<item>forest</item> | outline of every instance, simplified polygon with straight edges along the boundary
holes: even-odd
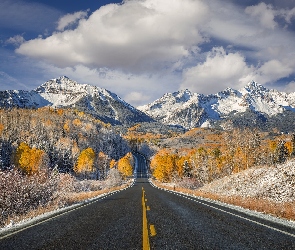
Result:
[[[112,126],[80,111],[69,109],[57,109],[45,107],[38,109],[0,109],[0,116],[0,225],[4,225],[20,218],[25,214],[30,213],[35,210],[61,207],[83,199],[87,191],[96,195],[104,188],[112,188],[126,183],[128,177],[133,174],[134,162],[128,142],[112,129]]]
[[[77,110],[45,107],[37,109],[0,109],[0,225],[3,226],[17,221],[25,216],[65,206],[102,193],[105,189],[116,188],[121,185],[126,185],[132,176],[135,165],[135,161],[131,152],[138,151],[145,155],[149,164],[151,177],[161,183],[174,183],[181,187],[195,190],[214,181],[254,167],[265,166],[274,166],[294,157],[295,153],[295,136],[291,134],[282,134],[277,131],[266,132],[253,128],[234,128],[230,130],[197,128],[186,131],[178,127],[152,122],[141,123],[130,126],[114,126],[107,124],[88,114]]]
[[[190,130],[185,133],[171,134],[145,134],[138,132],[138,128],[134,125],[128,132],[126,136],[130,141],[137,142],[139,150],[149,158],[150,162],[150,168],[152,176],[160,182],[180,182],[184,179],[189,179],[191,184],[195,187],[199,187],[212,181],[257,166],[272,166],[282,163],[294,157],[295,153],[295,136],[292,134],[282,134],[277,131],[265,132],[257,129],[241,128],[243,129],[235,128],[227,131],[223,130],[197,128]]]

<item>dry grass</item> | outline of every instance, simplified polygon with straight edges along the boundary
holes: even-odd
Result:
[[[155,181],[152,182],[159,187],[180,192],[191,195],[199,196],[200,197],[207,198],[242,207],[248,209],[253,210],[267,214],[273,215],[277,217],[284,218],[290,220],[295,220],[295,202],[275,202],[265,199],[246,198],[237,196],[223,196],[211,193],[201,191],[182,188],[175,186],[176,187],[171,186]]]
[[[94,198],[100,195],[114,191],[123,189],[129,186],[130,184],[131,183],[126,183],[122,185],[115,187],[107,188],[100,190],[96,191],[80,192],[73,192],[69,193],[64,197],[62,202],[59,200],[54,201],[44,206],[39,206],[38,208],[30,210],[27,213],[19,215],[11,214],[4,222],[3,220],[1,225],[6,226],[10,224],[14,224],[22,221],[36,217],[45,213],[53,211],[59,208],[60,208],[59,202],[63,204],[63,206],[67,206],[75,204],[84,201],[88,199]]]
[[[105,193],[111,192],[122,189],[128,186],[128,184],[124,184],[124,185],[118,187],[114,187],[100,190],[96,191],[81,192],[77,193],[73,192],[74,193],[69,193],[67,197],[64,199],[66,199],[65,201],[67,205],[71,205],[88,199],[94,198]]]

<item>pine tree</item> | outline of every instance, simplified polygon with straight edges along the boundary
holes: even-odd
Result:
[[[277,147],[275,154],[276,158],[275,158],[277,163],[281,163],[285,162],[288,156],[288,151],[285,145],[285,141],[280,141]]]

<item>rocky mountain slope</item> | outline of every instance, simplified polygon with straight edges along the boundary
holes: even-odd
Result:
[[[228,88],[216,94],[206,95],[195,93],[191,93],[189,90],[185,90],[172,93],[168,93],[154,102],[137,108],[153,118],[166,124],[175,125],[180,125],[188,129],[195,127],[202,127],[219,126],[224,127],[228,121],[242,123],[244,118],[250,119],[253,125],[259,123],[264,124],[283,114],[287,114],[288,117],[294,115],[295,107],[295,93],[289,94],[275,90],[270,90],[255,82],[251,81],[243,88],[239,90]]]
[[[130,124],[138,122],[152,121],[152,119],[144,113],[138,110],[123,100],[115,94],[105,89],[85,84],[80,84],[72,80],[65,76],[47,81],[36,89],[31,91],[14,90],[0,91],[0,107],[7,108],[17,107],[24,108],[38,108],[46,106],[64,108],[74,108],[91,114],[105,122],[113,124]]]
[[[115,94],[105,89],[85,84],[80,84],[64,76],[59,78],[47,81],[36,89],[31,91],[13,90],[0,91],[0,107],[5,108],[19,107],[24,108],[37,108],[46,106],[64,108],[72,108],[89,113],[105,122],[114,125],[129,125],[142,122],[149,122],[156,121],[160,124],[173,125],[187,129],[198,127],[207,127],[222,128],[226,129],[230,127],[257,127],[266,130],[270,130],[276,128],[280,131],[289,132],[295,129],[295,93],[286,93],[268,89],[253,81],[249,82],[245,87],[239,90],[228,88],[216,94],[206,95],[195,93],[185,90],[166,94],[159,99],[149,104],[135,108],[123,100]]]

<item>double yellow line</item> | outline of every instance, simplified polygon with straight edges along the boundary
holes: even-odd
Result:
[[[149,236],[149,232],[147,216],[147,211],[151,210],[150,209],[149,206],[146,205],[146,202],[147,200],[145,196],[145,191],[143,187],[142,188],[142,198],[143,216],[143,250],[149,250],[150,248]],[[154,236],[156,235],[156,231],[154,225],[150,225],[150,236]]]

